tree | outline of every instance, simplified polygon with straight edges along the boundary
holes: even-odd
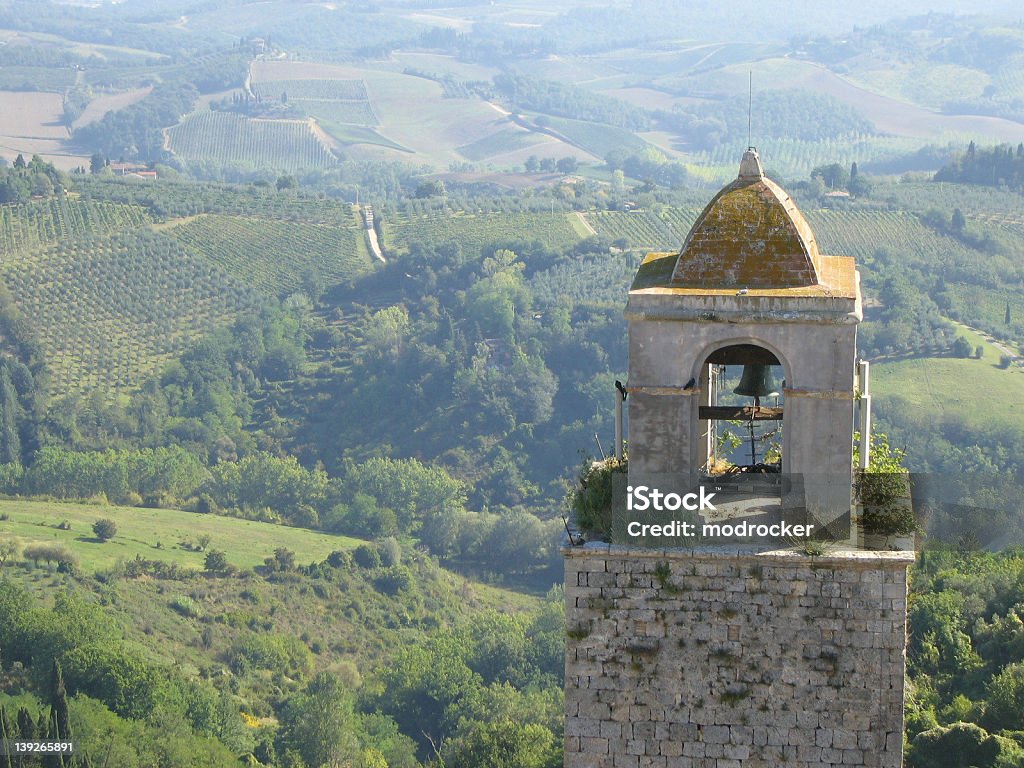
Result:
[[[21,460],[21,442],[19,428],[19,422],[24,414],[17,393],[7,366],[3,366],[0,370],[0,464],[19,464]]]
[[[273,563],[275,571],[288,572],[295,570],[296,565],[294,552],[284,547],[278,547],[274,549]]]
[[[54,658],[52,665],[51,674],[51,730],[50,737],[56,741],[71,741],[72,739],[67,694],[60,662]],[[62,757],[57,765],[64,766],[65,762]]]
[[[488,766],[492,768],[546,768],[560,763],[559,750],[551,731],[540,724],[513,722],[509,719],[495,722],[479,723],[465,736],[455,742],[452,749],[444,754],[446,764],[457,766]]]
[[[1004,316],[1004,324],[1009,325],[1011,321],[1011,314],[1010,305],[1008,301],[1006,304]]]
[[[210,573],[222,573],[228,570],[229,565],[225,551],[213,549],[206,553],[204,561],[204,569]]]
[[[90,173],[94,175],[99,174],[107,165],[106,161],[102,154],[98,153],[92,153],[90,160]]]
[[[1001,741],[973,723],[960,722],[948,727],[935,728],[918,734],[912,741],[912,748],[907,763],[910,768],[958,768],[969,765],[978,768],[986,768],[993,767],[1003,748]]]
[[[559,172],[565,174],[570,174],[575,172],[578,167],[578,162],[576,158],[571,156],[560,158],[556,163],[556,167]]]
[[[358,717],[354,709],[355,698],[334,675],[325,672],[317,675],[309,684],[304,693],[289,700],[281,718],[282,750],[293,749],[299,753],[307,766],[337,766],[349,764],[358,765],[361,752],[357,736],[358,728]]]
[[[872,190],[872,184],[866,176],[858,174],[857,176],[851,178],[847,185],[847,189],[852,196],[863,197],[869,196]]]
[[[421,199],[439,196],[444,196],[446,193],[446,189],[442,180],[427,180],[419,183],[415,190],[414,197]]]
[[[31,195],[39,197],[51,197],[54,193],[55,188],[50,178],[44,173],[35,173],[32,178]]]
[[[966,221],[961,209],[957,207],[953,211],[951,217],[951,227],[954,232],[962,232],[966,225]]]
[[[0,540],[0,567],[6,564],[8,560],[17,558],[21,552],[21,544],[17,539],[6,537]]]
[[[117,532],[117,526],[114,520],[108,519],[99,519],[92,524],[92,529],[98,539],[104,542],[113,538]]]
[[[1020,730],[1024,724],[1024,663],[1010,663],[989,681],[987,688],[987,703],[983,722],[991,731],[1012,730]]]
[[[973,349],[969,341],[964,336],[958,336],[953,343],[951,350],[954,357],[963,358],[967,358],[971,356]]]
[[[540,159],[535,155],[531,155],[524,161],[524,167],[527,173],[536,173],[540,167]]]
[[[379,310],[372,314],[365,326],[364,335],[364,340],[369,351],[377,358],[389,358],[395,361],[400,356],[403,348],[403,343],[409,331],[410,323],[408,311],[404,305],[399,304]]]
[[[846,169],[837,163],[827,165],[819,166],[813,169],[811,173],[812,178],[817,177],[821,178],[825,185],[833,189],[845,188],[849,180],[849,175]]]

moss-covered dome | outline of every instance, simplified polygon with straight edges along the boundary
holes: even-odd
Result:
[[[690,231],[679,254],[672,276],[672,283],[680,287],[702,288],[769,289],[807,287],[819,285],[822,265],[813,233],[792,199],[781,187],[765,177],[756,150],[750,148],[743,154],[738,178],[719,192],[705,208]]]

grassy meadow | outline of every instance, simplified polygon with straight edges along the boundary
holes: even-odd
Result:
[[[39,542],[64,544],[79,558],[82,568],[88,572],[109,568],[121,560],[142,559],[157,560],[202,570],[205,553],[197,548],[205,536],[209,538],[206,550],[217,549],[226,552],[229,563],[242,569],[259,565],[280,546],[295,551],[297,562],[302,564],[322,560],[332,551],[352,548],[359,544],[359,540],[348,537],[255,521],[165,509],[156,509],[61,502],[0,499],[0,535],[16,537],[25,544]],[[95,520],[112,519],[117,525],[117,535],[106,543],[97,540],[91,528]],[[65,531],[56,526],[66,521],[71,527]]]
[[[1024,371],[1017,364],[1004,369],[999,367],[1000,359],[1005,353],[989,339],[959,324],[956,333],[965,337],[972,347],[983,347],[982,358],[916,357],[875,363],[872,367],[872,394],[883,406],[909,408],[921,414],[934,414],[937,421],[945,416],[957,416],[971,428],[983,431],[987,428],[1002,425],[1024,430]]]

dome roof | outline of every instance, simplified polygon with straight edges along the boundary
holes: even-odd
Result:
[[[756,150],[750,148],[743,154],[737,179],[722,189],[705,208],[691,229],[682,247],[670,281],[680,287],[774,289],[819,286],[822,263],[813,232],[791,198],[781,187],[765,177]]]

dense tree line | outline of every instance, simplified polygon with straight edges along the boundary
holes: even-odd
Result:
[[[910,681],[907,716],[908,766],[915,768],[953,766],[968,763],[981,767],[1019,765],[1024,756],[1019,736],[1024,727],[1021,703],[1024,699],[1024,667],[1021,663],[1021,641],[1024,634],[1020,588],[1024,562],[1018,550],[995,554],[973,551],[963,539],[957,551],[925,550],[916,569],[909,613],[908,673]]]
[[[586,121],[598,122],[636,131],[649,130],[651,123],[649,116],[642,110],[615,99],[590,92],[577,87],[554,81],[541,80],[517,74],[503,73],[494,77],[494,86],[497,92],[517,108]]]
[[[231,765],[236,759],[234,752],[253,748],[237,709],[220,701],[216,692],[153,664],[141,648],[124,640],[122,630],[108,612],[76,595],[57,595],[50,607],[7,579],[0,583],[0,616],[4,617],[0,640],[7,672],[16,661],[23,668],[21,685],[40,692],[40,699],[49,703],[38,718],[26,708],[15,717],[0,708],[0,725],[5,725],[9,733],[35,739],[46,738],[61,732],[71,736],[78,747],[85,745],[70,765],[84,766],[113,746],[131,758],[120,765],[138,765],[143,754],[172,765]],[[133,731],[137,742],[124,737],[126,731]],[[112,730],[104,744],[103,729]],[[187,750],[194,750],[195,757],[186,757]]]
[[[55,169],[53,165],[44,161],[37,155],[33,155],[28,163],[20,153],[11,165],[5,167],[4,163],[0,163],[0,204],[18,203],[26,201],[33,197],[50,197],[56,194],[62,194],[67,184],[67,178]]]
[[[929,294],[928,286],[933,281],[920,271],[901,262],[896,255],[886,250],[879,250],[870,270],[866,270],[866,283],[883,304],[881,310],[867,316],[870,321],[859,332],[858,345],[867,358],[927,353],[944,353],[954,341],[953,327],[942,314],[939,307]]]
[[[621,170],[626,176],[652,184],[656,184],[671,188],[685,187],[688,177],[688,173],[683,163],[669,160],[664,153],[649,144],[640,152],[631,152],[620,150],[610,153],[605,158],[607,167],[613,171]]]
[[[836,138],[849,135],[874,133],[874,126],[854,108],[826,94],[800,89],[758,91],[752,96],[753,136],[760,140],[785,137],[813,141]],[[748,118],[748,99],[742,96],[734,96],[708,105],[676,107],[672,112],[659,111],[656,116],[659,122],[684,136],[698,147],[712,148],[726,141],[735,141],[747,136]]]
[[[1001,145],[988,148],[977,148],[973,140],[966,151],[936,173],[933,180],[1005,187],[1017,190],[1024,190],[1024,143],[1014,146],[1008,145]]]
[[[94,8],[63,5],[57,2],[34,2],[30,0],[13,0],[0,7],[0,24],[3,28],[54,34],[69,40],[110,45],[119,45],[174,55],[184,54],[188,56],[214,48],[209,35],[182,30],[169,25],[141,24],[135,19],[127,18],[116,10],[101,6]]]

